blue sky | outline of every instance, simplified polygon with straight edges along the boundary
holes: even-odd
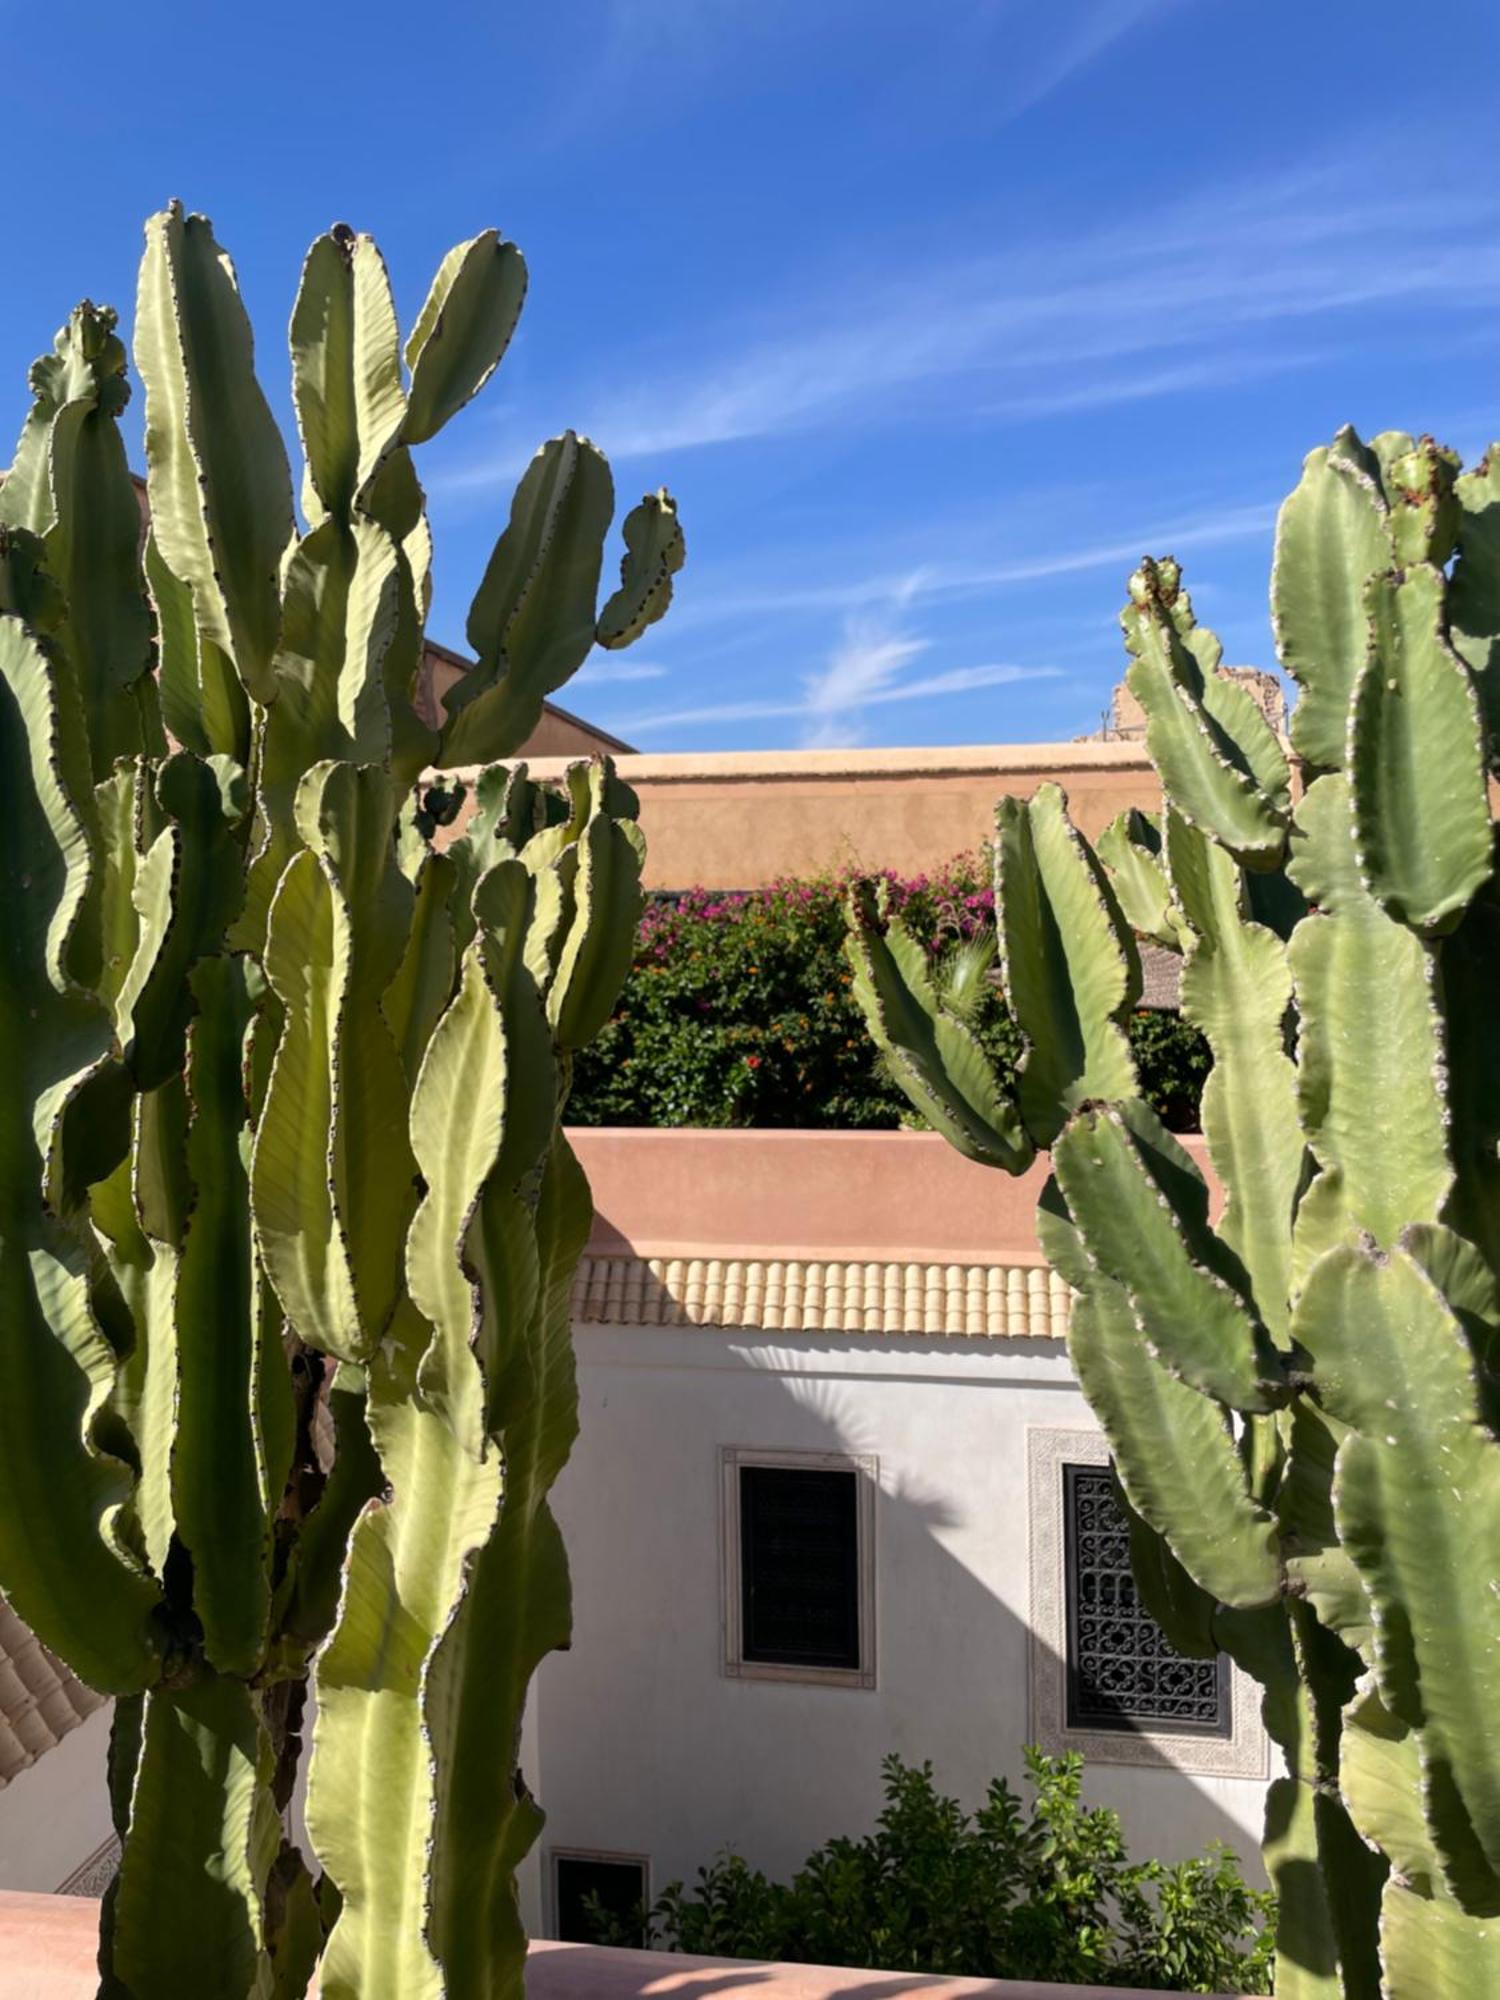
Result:
[[[523,463],[541,439],[573,424],[610,453],[623,503],[664,482],[682,506],[690,555],[672,614],[628,654],[599,656],[561,698],[646,749],[1046,741],[1094,728],[1121,667],[1116,614],[1137,556],[1172,551],[1233,661],[1272,663],[1265,604],[1272,517],[1306,450],[1340,424],[1433,430],[1472,457],[1500,430],[1500,184],[1491,136],[1500,11],[1478,0],[1413,11],[1380,0],[725,0],[550,0],[546,6],[162,6],[72,8],[66,57],[42,13],[2,0],[10,190],[0,346],[0,436],[20,427],[28,363],[80,295],[131,305],[142,218],[172,194],[214,216],[256,318],[263,380],[286,414],[284,329],[306,243],[336,218],[373,232],[386,252],[408,323],[447,244],[494,223],[525,249],[533,281],[521,332],[496,381],[421,458],[439,548],[433,636],[462,646],[465,611]]]

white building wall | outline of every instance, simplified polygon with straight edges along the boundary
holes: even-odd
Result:
[[[576,1329],[583,1431],[554,1498],[574,1569],[575,1645],[544,1663],[534,1697],[537,1789],[548,1814],[543,1846],[649,1855],[653,1894],[732,1844],[752,1863],[785,1874],[828,1836],[866,1831],[879,1807],[882,1756],[932,1761],[939,1784],[976,1804],[993,1774],[1021,1782],[1021,1747],[1030,1740],[1027,1428],[1095,1429],[1059,1344],[1041,1341],[863,1338],[586,1326]],[[867,1691],[728,1678],[723,1671],[720,1498],[723,1447],[872,1454],[880,1461],[875,1527],[877,1686]],[[1121,1810],[1134,1853],[1175,1860],[1218,1838],[1233,1846],[1256,1881],[1265,1765],[1255,1724],[1258,1777],[1217,1777],[1089,1763],[1086,1796]]]
[[[879,1807],[882,1756],[933,1761],[939,1784],[975,1804],[993,1774],[1021,1783],[1021,1747],[1035,1735],[1030,1703],[1028,1429],[1092,1430],[1092,1421],[1057,1342],[864,1338],[581,1325],[576,1332],[583,1432],[554,1495],[574,1574],[574,1648],[543,1663],[523,1736],[523,1765],[548,1814],[540,1858],[524,1870],[527,1920],[544,1935],[551,1915],[546,1856],[553,1847],[649,1855],[653,1893],[732,1844],[753,1863],[786,1874],[826,1837],[866,1831]],[[876,1686],[868,1691],[730,1678],[723,1673],[720,1498],[724,1447],[874,1455],[880,1467],[875,1516]],[[104,1767],[109,1711],[100,1711],[0,1793],[0,1888],[54,1890],[109,1837]],[[1121,1810],[1134,1853],[1174,1859],[1223,1838],[1256,1880],[1263,1780],[1103,1765],[1089,1760],[1086,1796]]]
[[[0,1890],[50,1893],[58,1889],[111,1839],[112,1831],[106,1783],[106,1760],[112,1708],[100,1708],[52,1747],[38,1763],[16,1775],[0,1792]],[[81,1885],[90,1893],[98,1893],[98,1885]]]

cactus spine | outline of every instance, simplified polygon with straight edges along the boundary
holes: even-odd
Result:
[[[113,312],[81,305],[31,375],[34,403],[0,494],[0,871],[8,914],[0,1002],[11,1081],[0,1120],[0,1585],[43,1640],[116,1703],[109,1786],[124,1857],[104,1911],[100,1991],[116,1999],[301,1995],[318,1958],[327,2000],[521,1993],[523,1945],[513,1878],[541,1820],[516,1765],[530,1673],[569,1634],[568,1570],[546,1496],[576,1429],[567,1293],[591,1221],[587,1186],[560,1130],[572,1055],[606,1018],[627,962],[641,895],[635,799],[605,762],[575,766],[564,794],[508,766],[549,694],[598,642],[623,646],[667,609],[683,539],[664,491],[626,516],[620,589],[596,602],[614,492],[602,454],[572,433],[544,446],[521,483],[470,619],[481,662],[438,719],[417,710],[431,546],[413,452],[483,386],[510,342],[526,288],[521,253],[491,230],[449,253],[403,350],[385,267],[373,240],[338,226],[310,249],[290,328],[294,398],[305,461],[298,530],[284,445],[259,384],[234,270],[205,219],[172,207],[148,223],[134,333],[146,408],[147,538],[117,425],[129,392]],[[323,1872],[315,1879],[283,1832],[310,1669],[318,1701],[306,1820]],[[421,782],[426,769],[483,764],[469,823],[439,851],[464,785]]]
[[[1265,1853],[1280,1895],[1277,1998],[1500,1994],[1500,1764],[1492,1723],[1500,1687],[1500,1394],[1500,1188],[1493,996],[1500,967],[1500,893],[1487,782],[1500,671],[1500,448],[1469,474],[1431,440],[1344,432],[1311,456],[1279,519],[1272,595],[1279,654],[1301,688],[1290,731],[1303,779],[1296,803],[1284,749],[1246,693],[1218,674],[1219,644],[1195,619],[1174,562],[1144,562],[1121,620],[1164,810],[1122,816],[1090,851],[1053,786],[999,808],[996,912],[1007,998],[1027,1044],[1014,1105],[996,1089],[963,1022],[944,1013],[913,944],[868,890],[853,894],[848,951],[869,1025],[918,1108],[971,1157],[1019,1172],[1036,1146],[1052,1148],[1038,1225],[1045,1253],[1076,1290],[1069,1339],[1074,1368],[1110,1443],[1130,1511],[1138,1588],[1181,1650],[1229,1653],[1263,1684],[1265,1720],[1287,1763],[1268,1795]],[[1208,1153],[1226,1199],[1216,1226],[1200,1168],[1140,1100],[1119,1025],[1138,994],[1137,933],[1181,952],[1181,1004],[1214,1051],[1201,1114]]]

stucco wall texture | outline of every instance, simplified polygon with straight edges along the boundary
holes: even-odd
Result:
[[[617,772],[638,792],[648,848],[645,881],[648,890],[678,890],[699,885],[725,890],[758,888],[783,877],[814,875],[847,867],[913,876],[933,870],[988,837],[1000,795],[1030,796],[1045,781],[1063,785],[1076,823],[1091,840],[1123,809],[1156,809],[1161,796],[1142,744],[1114,742],[944,748],[728,753],[627,754],[616,757]],[[527,760],[532,776],[557,782],[566,768],[567,756],[544,757],[539,740]]]

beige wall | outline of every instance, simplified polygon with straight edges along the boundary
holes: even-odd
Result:
[[[1006,792],[1028,797],[1047,779],[1063,784],[1076,822],[1091,839],[1126,807],[1154,808],[1160,801],[1156,781],[1140,744],[1088,743],[931,749],[626,755],[616,758],[619,774],[638,791],[648,847],[647,888],[755,888],[785,876],[801,876],[850,867],[919,875],[978,845],[991,830],[996,800]],[[556,780],[565,761],[527,752],[533,775]]]

